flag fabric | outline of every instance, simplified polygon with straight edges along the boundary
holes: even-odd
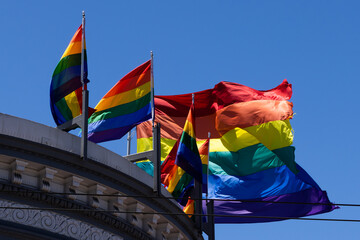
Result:
[[[81,70],[82,37],[82,26],[80,26],[74,35],[67,48],[56,67],[53,74],[50,89],[50,105],[53,117],[57,125],[60,125],[74,118],[82,113],[82,93]],[[84,76],[85,82],[88,82],[87,77],[87,69],[86,46],[84,42]]]
[[[183,211],[191,217],[194,212],[194,201],[190,198],[193,194],[194,184],[194,179],[196,179],[200,182],[205,183],[203,175],[204,174],[202,160],[206,164],[206,157],[208,148],[205,142],[205,146],[200,146],[203,154],[201,157],[196,141],[194,112],[194,108],[193,104],[190,108],[181,136],[176,142],[169,154],[165,160],[161,167],[161,178],[162,182],[166,187],[168,191],[172,194],[183,207]],[[205,177],[207,173],[205,172]]]
[[[188,173],[175,164],[175,161],[178,150],[178,148],[180,141],[180,137],[166,158],[163,162],[161,166],[161,180],[162,184],[167,187],[167,189],[174,197],[183,198],[186,190],[194,185],[193,177]],[[208,145],[209,141],[207,141],[202,145],[200,146],[199,151],[200,156],[202,163],[202,176],[203,186],[203,193],[207,193],[207,165],[208,149]]]
[[[190,197],[186,205],[183,209],[184,213],[186,213],[188,216],[189,217],[191,218],[193,216],[195,209],[195,201],[192,199]]]
[[[209,147],[210,139],[208,138],[199,148],[199,152],[201,160],[202,166],[202,192],[207,194],[208,192],[208,182],[207,184],[208,170],[209,152]]]
[[[178,147],[180,142],[180,137],[166,158],[161,166],[161,181],[167,189],[173,196],[177,198],[178,203],[183,207],[183,211],[191,217],[194,212],[194,201],[190,198],[193,196],[194,186],[194,177],[193,177],[178,166],[175,163],[176,156],[178,151]],[[207,167],[208,145],[209,141],[207,141],[202,145],[200,146],[199,151],[202,162],[203,184],[203,193],[207,193]]]
[[[122,137],[136,125],[151,118],[151,59],[136,68],[129,73],[116,83],[104,97],[100,101],[95,108],[95,112],[89,117],[88,135],[88,139],[96,143],[119,139]]]
[[[175,164],[185,171],[187,173],[193,177],[198,181],[202,183],[203,179],[202,174],[202,165],[200,156],[196,141],[195,127],[194,108],[194,104],[192,104],[185,123],[184,127],[179,144],[177,153],[175,161]]]
[[[274,221],[280,220],[272,217],[299,217],[328,212],[336,208],[329,200],[326,192],[322,190],[316,183],[295,161],[293,142],[293,131],[289,121],[293,116],[293,104],[289,101],[292,95],[291,85],[285,80],[278,86],[268,91],[259,91],[240,84],[228,82],[219,82],[214,88],[195,93],[196,97],[196,133],[198,147],[206,141],[208,132],[211,133],[209,157],[208,198],[214,199],[214,214],[223,215],[242,215],[244,218],[220,217],[215,217],[215,223],[244,223]],[[155,121],[161,123],[161,148],[162,159],[165,159],[182,132],[187,113],[192,101],[192,93],[172,96],[155,96]],[[150,122],[144,122],[137,127],[138,152],[152,150],[152,131]],[[148,171],[153,168],[149,161],[145,161],[137,165]],[[314,204],[282,204],[278,202],[287,202],[316,203]]]
[[[180,141],[180,137],[173,147],[168,156],[165,160],[161,166],[161,180],[163,185],[167,188],[168,192],[172,194],[176,198],[180,198],[183,193],[185,188],[190,185],[193,180],[193,177],[179,166],[175,163],[179,147]]]

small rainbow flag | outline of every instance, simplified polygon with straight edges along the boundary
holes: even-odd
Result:
[[[81,71],[82,36],[82,26],[80,26],[74,35],[67,48],[56,67],[53,74],[50,89],[50,105],[53,117],[57,125],[60,125],[78,116],[82,113],[82,94]],[[86,82],[88,82],[87,77],[87,70],[86,46],[84,42],[84,77]]]
[[[191,199],[192,191],[194,187],[194,178],[206,185],[203,188],[203,192],[207,192],[207,171],[208,161],[209,139],[198,149],[196,142],[194,120],[194,108],[192,104],[190,108],[181,137],[178,139],[167,157],[161,167],[161,177],[162,183],[166,186],[168,191],[175,197],[180,204],[184,206],[183,211],[188,214],[194,214],[194,201]],[[190,218],[193,215],[189,215]]]
[[[129,73],[116,83],[104,97],[100,101],[95,108],[95,112],[89,117],[88,139],[96,143],[119,139],[122,137],[136,125],[151,118],[151,59],[136,68]]]
[[[176,155],[178,150],[179,143],[181,142],[179,138],[175,144],[167,157],[161,166],[161,179],[162,183],[166,186],[168,191],[175,197],[180,197],[184,194],[184,190],[192,185],[193,185],[193,177],[188,173],[175,164]],[[206,193],[207,191],[207,179],[208,157],[209,141],[207,141],[201,145],[199,149],[199,152],[202,163],[203,191],[201,192]]]
[[[176,156],[177,154],[180,141],[180,137],[172,149],[162,165],[161,166],[161,180],[163,184],[167,187],[168,192],[172,194],[172,196],[177,197],[181,197],[186,187],[192,184],[193,180],[193,177],[187,173],[181,168],[177,165],[175,163]]]
[[[161,166],[161,182],[166,186],[168,191],[176,198],[180,205],[184,206],[183,211],[191,217],[194,212],[194,202],[191,198],[194,187],[194,178],[189,174],[175,164],[176,155],[178,150],[180,139],[178,140]],[[202,153],[208,149],[208,141],[201,146],[200,145],[199,151],[201,159],[206,161],[208,155]],[[207,164],[203,164],[203,176],[205,183],[201,186],[203,186],[203,193],[207,193]]]
[[[199,152],[196,141],[195,129],[194,110],[194,105],[192,104],[189,111],[181,137],[179,144],[177,155],[175,160],[175,164],[185,171],[187,173],[193,177],[200,182],[203,182],[202,173],[202,166]]]

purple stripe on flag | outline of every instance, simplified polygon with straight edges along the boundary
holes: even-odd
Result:
[[[252,223],[276,221],[285,220],[270,217],[302,217],[331,211],[338,207],[330,203],[326,192],[315,188],[311,188],[299,192],[270,197],[251,200],[237,201],[218,201],[214,200],[214,214],[231,216],[229,217],[219,216],[215,216],[215,223]],[[206,212],[206,204],[203,203],[204,212]],[[242,217],[230,217],[232,216],[244,216]],[[257,218],[259,217],[267,217],[265,218]],[[316,203],[314,204],[308,204],[310,203]]]

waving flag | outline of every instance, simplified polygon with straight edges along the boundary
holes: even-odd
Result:
[[[140,123],[151,118],[151,59],[133,70],[116,83],[104,97],[100,101],[95,108],[95,112],[89,117],[88,139],[96,143],[119,139],[122,137],[135,126]]]
[[[194,109],[194,105],[191,105],[190,110],[187,117],[182,135],[179,143],[178,150],[175,161],[175,164],[185,171],[187,173],[193,177],[200,182],[204,181],[203,180],[202,175],[202,166],[199,152],[196,141],[195,126]]]
[[[330,203],[326,193],[316,183],[295,161],[293,142],[293,133],[290,121],[293,115],[292,103],[288,101],[291,97],[292,93],[291,85],[285,80],[277,87],[267,91],[259,91],[239,84],[228,82],[221,82],[213,88],[196,93],[196,134],[198,147],[206,141],[209,131],[211,134],[209,158],[208,197],[215,200],[214,214],[229,215],[241,215],[245,218],[215,217],[215,223],[242,223],[275,221],[280,219],[270,217],[302,217],[331,211],[336,207]],[[155,96],[155,122],[161,123],[162,129],[161,133],[162,159],[164,159],[182,133],[182,127],[186,119],[187,110],[191,105],[192,93],[172,96]],[[138,147],[138,152],[149,150],[152,145],[151,123],[145,122],[137,127]],[[151,163],[143,162],[137,165],[145,169],[151,169]],[[283,204],[279,202],[299,202],[308,204]]]
[[[193,181],[193,177],[179,166],[175,163],[179,147],[180,142],[180,138],[174,146],[165,160],[161,167],[161,178],[162,182],[167,188],[168,192],[169,192],[175,197],[180,197],[186,187]]]
[[[180,142],[179,138],[175,144],[165,160],[161,166],[161,179],[162,183],[166,186],[168,191],[175,197],[183,197],[185,188],[191,187],[188,185],[193,185],[193,179],[195,178],[185,171],[175,163],[176,156],[178,151],[178,147]],[[199,149],[200,156],[202,163],[202,174],[203,188],[204,194],[207,190],[207,167],[208,149],[208,145],[209,141],[206,141]]]
[[[203,163],[207,166],[208,145],[208,141],[200,147],[202,155],[201,156],[197,146],[195,130],[194,109],[193,105],[192,105],[188,114],[181,137],[177,141],[164,162],[161,167],[161,175],[162,183],[166,186],[168,191],[175,197],[177,197],[180,204],[184,206],[183,211],[191,217],[194,212],[194,202],[191,198],[194,186],[194,178],[203,183],[206,183],[207,167],[203,171]]]
[[[82,36],[82,26],[80,26],[74,35],[56,68],[53,74],[50,89],[50,105],[53,117],[57,125],[60,125],[74,118],[82,113],[82,94],[81,71]],[[86,48],[84,43],[84,76],[87,82],[87,71]]]

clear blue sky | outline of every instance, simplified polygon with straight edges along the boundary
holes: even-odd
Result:
[[[81,23],[81,10],[86,12],[86,34],[89,75],[90,105],[95,106],[102,96],[125,74],[150,58],[150,50],[154,51],[155,91],[157,95],[169,95],[193,92],[210,88],[220,81],[232,81],[265,91],[276,86],[285,78],[293,85],[293,98],[295,117],[291,122],[295,133],[296,161],[327,191],[331,201],[338,203],[360,203],[360,187],[359,129],[356,124],[360,116],[358,109],[359,101],[358,95],[360,70],[360,1],[321,0],[303,1],[296,0],[270,1],[223,1],[217,0],[195,1],[52,1],[1,0],[0,17],[1,42],[0,46],[1,100],[0,112],[39,122],[51,126],[55,126],[49,107],[49,83],[54,69],[74,33]],[[216,239],[265,239],[269,240],[326,239],[358,239],[360,223],[289,220],[271,223],[216,226]],[[325,218],[360,219],[360,208],[344,208],[313,217]],[[123,155],[126,151],[124,139],[103,145]]]

